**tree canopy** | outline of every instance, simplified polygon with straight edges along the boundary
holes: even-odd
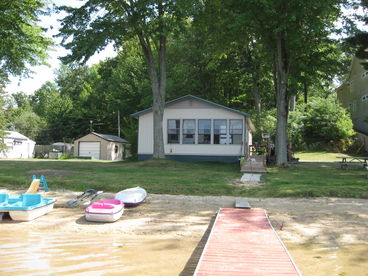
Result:
[[[47,38],[44,34],[44,30],[38,25],[39,15],[45,14],[45,1],[41,0],[28,0],[20,1],[2,0],[0,3],[0,81],[6,81],[9,75],[21,76],[26,75],[30,72],[30,66],[38,65],[44,63],[47,56],[46,51],[52,43],[51,39]]]
[[[255,139],[263,132],[271,133],[276,142],[277,164],[282,165],[287,164],[287,143],[295,141],[301,145],[313,143],[312,131],[304,131],[315,123],[301,119],[312,112],[334,116],[333,110],[339,111],[338,116],[348,118],[338,105],[320,104],[317,111],[315,101],[325,102],[334,92],[334,81],[348,71],[348,59],[341,42],[331,34],[338,31],[335,23],[342,18],[342,6],[349,0],[305,1],[293,1],[277,0],[254,1],[216,0],[206,1],[184,0],[107,1],[87,0],[77,7],[64,6],[59,9],[67,13],[62,20],[60,34],[62,44],[71,51],[62,60],[66,63],[57,70],[55,81],[46,83],[30,97],[21,93],[13,95],[14,106],[6,112],[5,118],[10,126],[28,133],[39,143],[63,141],[72,141],[90,131],[117,134],[118,128],[122,126],[124,136],[135,148],[136,122],[128,116],[140,110],[153,106],[155,118],[155,157],[163,158],[162,115],[165,100],[191,94],[252,114],[257,131]],[[348,142],[351,133],[351,125],[320,120],[327,124],[326,136],[333,133],[336,140]],[[103,49],[111,42],[115,45],[117,56],[86,67],[85,62],[95,53]],[[122,117],[118,126],[118,114]]]

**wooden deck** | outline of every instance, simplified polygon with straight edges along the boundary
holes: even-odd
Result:
[[[230,275],[234,276],[249,275],[301,275],[298,269],[292,260],[287,250],[268,220],[266,213],[263,209],[244,209],[226,208],[219,210],[217,217],[195,271],[194,275],[198,276],[209,275]]]
[[[250,156],[245,159],[241,167],[241,170],[239,170],[243,173],[265,173],[267,172],[266,167],[266,157],[264,156]]]

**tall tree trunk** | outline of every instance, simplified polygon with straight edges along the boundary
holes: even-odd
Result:
[[[143,35],[138,35],[141,46],[149,69],[149,73],[153,95],[153,158],[165,159],[163,136],[163,129],[162,125],[165,101],[166,83],[166,43],[165,39],[160,39],[159,52],[158,67],[161,73],[158,75],[157,69],[152,52],[149,39],[144,37]]]
[[[254,68],[254,72],[252,72],[252,90],[255,101],[255,105],[257,113],[260,114],[261,112],[261,98],[259,88],[259,83],[258,70],[258,66],[255,65]]]
[[[260,68],[259,63],[255,56],[255,51],[253,50],[252,52],[251,48],[254,49],[254,45],[251,41],[251,47],[246,47],[245,55],[246,57],[247,63],[252,65],[253,69],[251,73],[252,81],[252,93],[254,98],[255,104],[255,108],[258,114],[262,113],[261,112],[261,99],[259,87],[259,74]]]
[[[287,122],[288,110],[287,83],[289,67],[289,62],[287,58],[284,40],[284,32],[280,30],[277,34],[276,42],[277,46],[276,60],[277,78],[277,118],[276,141],[275,147],[276,159],[276,166],[284,166],[288,164],[287,155]]]
[[[304,93],[304,103],[307,104],[308,102],[308,87],[307,82],[305,79],[303,83]]]
[[[290,97],[290,102],[289,106],[290,106],[289,110],[293,112],[295,111],[296,107],[296,95],[294,95]]]

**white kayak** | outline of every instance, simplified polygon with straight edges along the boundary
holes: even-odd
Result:
[[[115,195],[115,199],[122,201],[125,205],[126,206],[134,206],[138,205],[144,201],[147,196],[147,194],[146,190],[140,187],[133,187],[135,188],[131,188],[123,190],[119,192]]]

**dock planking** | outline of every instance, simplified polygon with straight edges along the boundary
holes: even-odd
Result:
[[[219,210],[213,227],[210,234],[195,271],[194,275],[198,276],[211,275],[235,275],[239,276],[246,275],[301,275],[286,248],[269,222],[266,212],[262,209],[245,209],[225,208]]]

